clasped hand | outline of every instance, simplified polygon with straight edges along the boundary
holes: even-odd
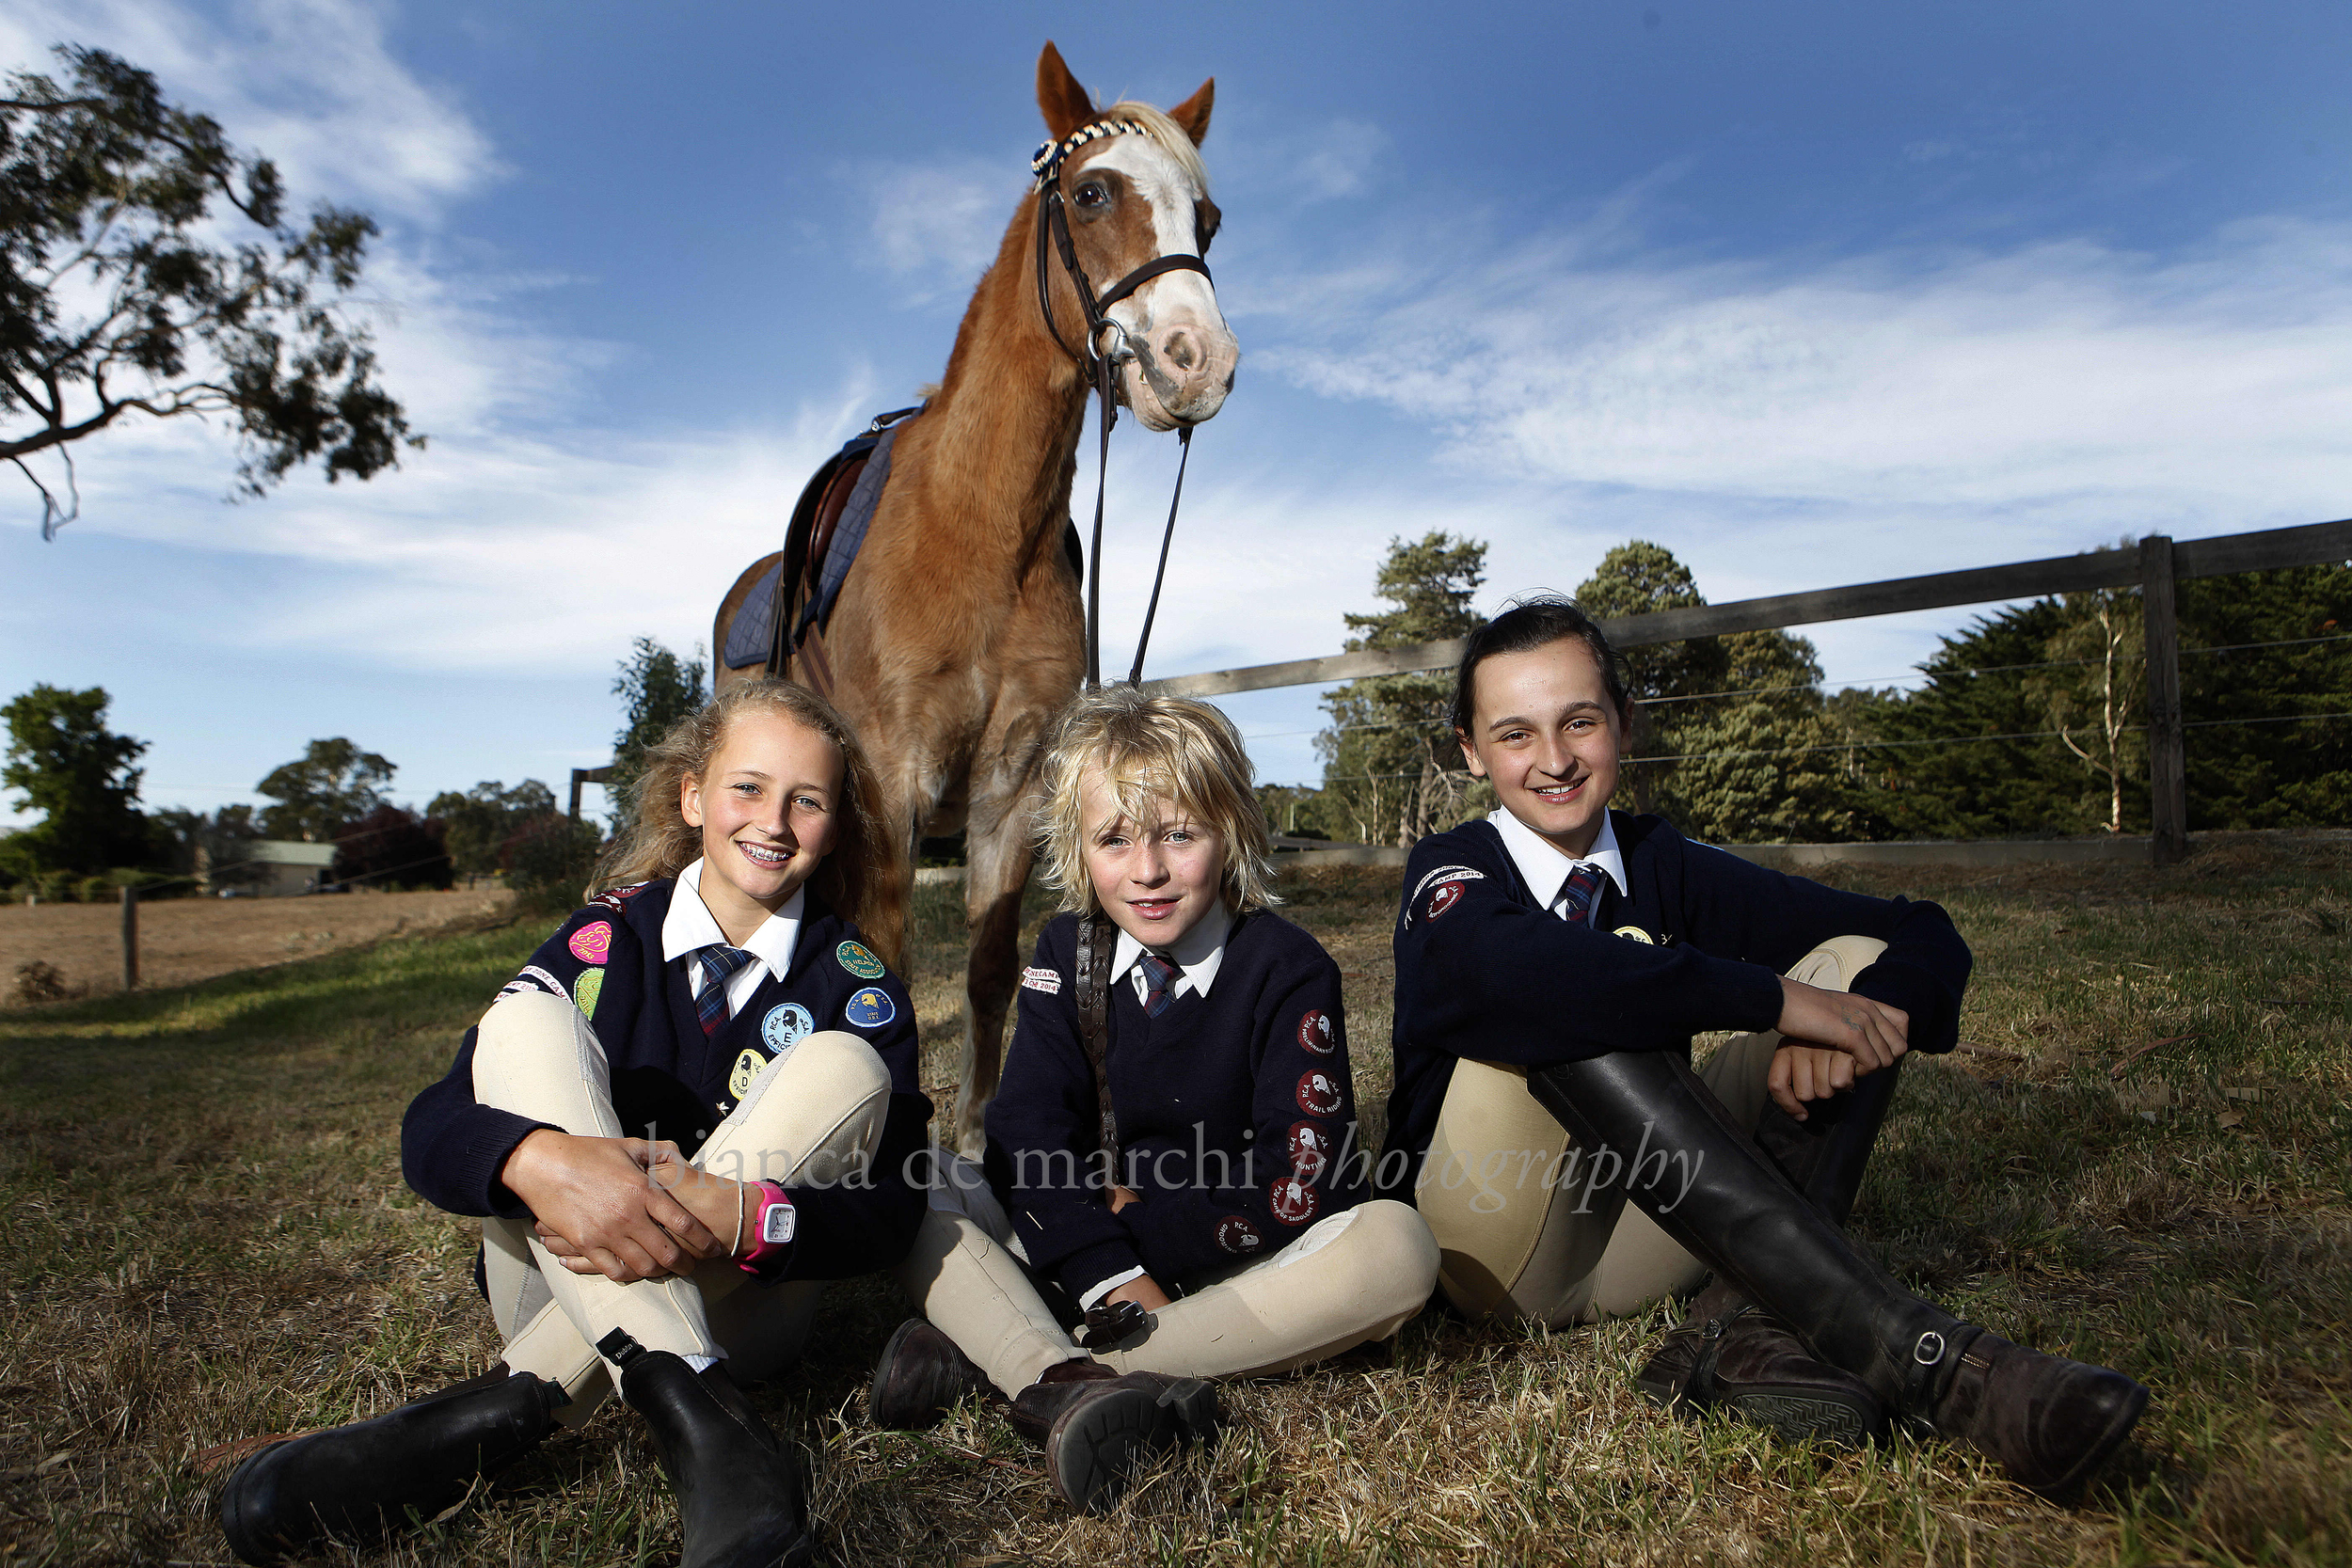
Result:
[[[1784,1004],[1776,1027],[1788,1041],[1775,1052],[1767,1085],[1773,1101],[1797,1121],[1808,1119],[1804,1101],[1823,1099],[1851,1088],[1856,1078],[1892,1064],[1908,1051],[1908,1014],[1902,1009],[1851,993],[1832,991],[1782,977]]]
[[[743,1198],[740,1184],[698,1171],[668,1140],[580,1136],[543,1128],[527,1136],[510,1155],[501,1174],[505,1185],[532,1212],[535,1232],[548,1252],[575,1273],[599,1273],[619,1284],[687,1275],[702,1260],[727,1256],[739,1232]]]

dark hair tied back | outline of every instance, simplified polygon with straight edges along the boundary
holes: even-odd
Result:
[[[1474,719],[1474,679],[1479,664],[1492,656],[1526,652],[1572,638],[1583,640],[1597,664],[1613,705],[1621,716],[1630,709],[1624,663],[1596,622],[1570,598],[1555,594],[1530,594],[1514,600],[1501,612],[1470,634],[1457,670],[1451,714],[1452,725],[1463,735],[1471,735]]]

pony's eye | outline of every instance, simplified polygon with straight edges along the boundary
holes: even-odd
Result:
[[[1084,209],[1095,209],[1104,206],[1109,200],[1107,190],[1100,182],[1089,181],[1079,186],[1074,194],[1075,204]]]
[[[1198,252],[1204,256],[1219,229],[1221,222],[1221,213],[1214,201],[1204,197],[1196,203],[1196,222]]]

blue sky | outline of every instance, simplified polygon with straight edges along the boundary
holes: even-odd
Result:
[[[108,689],[118,727],[149,740],[147,800],[215,808],[318,736],[344,734],[396,761],[400,799],[600,762],[617,721],[610,681],[631,636],[706,643],[719,594],[779,536],[805,473],[865,419],[939,373],[961,310],[1025,185],[1037,49],[1052,37],[1096,96],[1171,102],[1217,78],[1207,161],[1225,224],[1211,260],[1245,358],[1235,394],[1199,436],[1152,673],[1335,652],[1389,538],[1444,527],[1491,543],[1487,604],[1535,585],[1572,589],[1611,545],[1642,536],[1674,548],[1716,600],[2078,550],[2158,528],[2189,537],[2351,515],[2352,10],[2340,5],[1576,3],[1521,7],[900,7],[879,11],[759,4],[0,1],[0,64],[23,70],[62,39],[115,49],[281,165],[295,198],[362,205],[384,223],[370,284],[388,379],[433,446],[366,486],[298,477],[263,502],[222,505],[235,456],[216,430],[130,429],[79,448],[84,518],[45,546],[29,486],[0,487],[0,695],[40,682]],[[1176,448],[1127,424],[1113,443],[1106,615],[1114,645],[1137,624]],[[1957,610],[1812,628],[1832,681],[1887,681],[1926,655]],[[1232,699],[1265,779],[1311,779],[1312,689]]]

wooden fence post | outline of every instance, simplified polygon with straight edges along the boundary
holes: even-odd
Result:
[[[2139,546],[2149,721],[2153,861],[2159,867],[2175,863],[2186,855],[2186,806],[2185,740],[2181,697],[2173,539],[2161,534],[2145,537]]]
[[[138,984],[137,894],[135,887],[126,885],[119,889],[123,986],[125,990],[135,990]]]

